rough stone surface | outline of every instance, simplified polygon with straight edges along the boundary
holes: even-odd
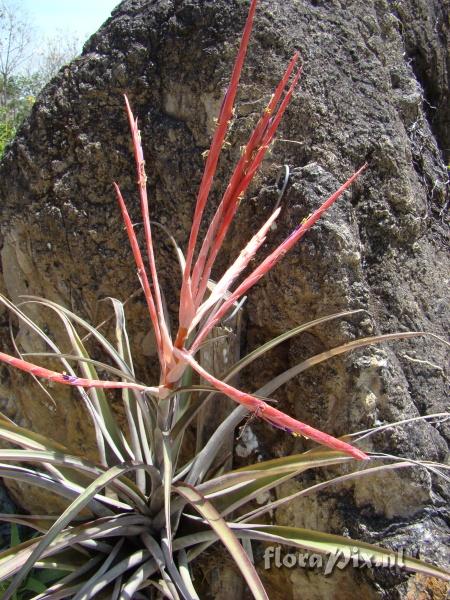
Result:
[[[250,348],[301,322],[349,308],[369,311],[313,330],[279,348],[248,373],[243,382],[250,390],[284,369],[326,349],[372,333],[419,330],[445,335],[448,258],[444,225],[446,173],[444,163],[448,133],[447,3],[439,0],[293,0],[278,2],[261,0],[228,150],[217,178],[216,197],[259,111],[263,108],[294,49],[299,49],[304,63],[304,76],[270,157],[247,198],[227,245],[228,257],[237,252],[276,201],[275,178],[280,165],[288,164],[292,172],[280,219],[269,244],[278,242],[362,162],[369,161],[369,171],[265,280],[248,297],[242,343]],[[109,309],[100,299],[112,295],[124,300],[139,287],[112,190],[111,180],[118,181],[137,221],[135,178],[122,95],[126,91],[140,120],[152,200],[152,216],[167,227],[181,245],[185,244],[203,159],[244,22],[247,3],[234,0],[125,0],[105,25],[86,43],[82,56],[67,67],[46,87],[0,166],[2,290],[16,302],[21,294],[43,295],[76,310],[93,323],[100,323]],[[278,394],[281,408],[336,435],[411,417],[445,411],[445,348],[434,339],[426,338],[357,351],[307,370]],[[273,515],[278,523],[308,526],[420,552],[431,559],[445,564],[445,540],[448,535],[448,489],[441,480],[420,467],[328,489],[319,496],[296,501]],[[1,407],[9,416],[77,450],[93,455],[94,438],[80,400],[67,390],[46,389],[57,397],[55,404],[27,378],[2,365],[0,385]],[[271,598],[417,598],[444,598],[442,585],[389,573],[345,570],[327,578],[316,572],[294,569],[266,573]],[[442,462],[448,450],[449,424],[418,423],[387,430],[370,439],[368,447],[397,455]],[[134,350],[141,376],[153,381],[155,359],[142,297],[134,296],[127,305]],[[303,447],[302,443],[260,423],[250,424],[259,442],[253,457],[281,455]],[[177,282],[174,256],[165,237],[156,231],[159,264],[169,308],[175,315]],[[43,349],[25,328],[16,329],[17,341],[25,352]],[[55,332],[56,316],[35,306],[28,308],[46,330]],[[40,508],[40,496],[15,492],[26,509]],[[10,347],[7,311],[1,315],[1,348]],[[289,484],[296,490],[306,484],[301,480]],[[68,342],[56,335],[63,349]]]

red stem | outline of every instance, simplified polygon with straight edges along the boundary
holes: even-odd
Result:
[[[282,101],[278,111],[269,127],[263,130],[263,136],[260,142],[260,147],[255,147],[256,153],[252,158],[252,161],[242,170],[242,177],[232,192],[236,202],[229,202],[229,207],[221,225],[220,229],[211,249],[204,271],[196,302],[197,305],[200,304],[206,289],[208,280],[214,263],[239,205],[238,200],[241,195],[246,191],[263,160],[284,113],[292,97],[293,92],[298,82],[301,73],[301,69],[299,69],[290,87]]]
[[[367,162],[355,173],[333,194],[309,217],[279,246],[249,275],[227,299],[211,319],[209,319],[197,336],[191,347],[191,352],[195,353],[201,343],[212,328],[218,322],[224,317],[238,299],[247,292],[247,290],[257,283],[263,276],[279,262],[283,257],[303,236],[315,223],[321,216],[343,193],[367,167]]]
[[[229,86],[220,112],[216,130],[211,144],[198,194],[189,240],[181,292],[180,305],[180,325],[186,325],[183,311],[187,309],[192,302],[192,295],[190,278],[193,258],[202,217],[212,184],[218,161],[232,113],[235,98],[251,32],[256,8],[257,0],[252,0],[242,36],[238,53],[233,69]]]
[[[155,305],[153,297],[141,253],[134,229],[134,228],[118,185],[114,181],[114,186],[121,211],[134,257],[138,272],[138,276],[143,289],[155,335],[159,359],[161,364],[163,364],[163,359],[161,337],[160,329]]]
[[[253,159],[255,151],[259,148],[262,138],[268,126],[271,116],[281,97],[283,91],[298,59],[298,53],[295,53],[288,66],[273,95],[257,124],[235,168],[224,195],[209,227],[193,270],[192,281],[192,292],[195,298],[196,306],[199,306],[203,299],[204,293],[212,266],[211,261],[208,261],[208,265],[205,270],[205,261],[223,214],[231,204],[239,204],[238,194],[236,188]],[[203,283],[199,291],[198,286],[203,278]],[[212,262],[216,259],[217,253]],[[207,271],[207,276],[203,275]]]
[[[364,452],[345,442],[293,418],[256,397],[241,391],[212,376],[197,363],[187,351],[183,350],[177,352],[200,376],[210,383],[218,390],[226,395],[238,403],[245,406],[256,415],[282,429],[286,429],[293,433],[297,433],[305,436],[321,444],[345,453],[359,460],[365,460],[369,458]]]
[[[125,96],[126,107],[132,136],[138,181],[142,216],[146,242],[147,253],[154,290],[156,310],[158,317],[160,333],[160,343],[162,343],[162,354],[163,360],[161,364],[163,372],[165,372],[166,365],[170,360],[172,352],[172,344],[165,319],[154,254],[148,204],[147,187],[147,179],[145,171],[145,164],[139,131],[129,103],[127,97]]]
[[[87,379],[53,371],[26,361],[22,359],[0,352],[0,361],[7,363],[15,368],[40,378],[66,385],[87,388],[108,388],[113,389],[122,388],[144,391],[152,391],[157,394],[157,388],[152,388],[143,385],[130,382],[120,382],[99,380]]]

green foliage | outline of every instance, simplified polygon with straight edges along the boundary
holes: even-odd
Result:
[[[217,461],[222,443],[249,412],[242,406],[237,407],[222,423],[204,446],[187,442],[186,433],[207,401],[213,402],[216,391],[208,386],[194,385],[191,371],[168,398],[157,401],[146,393],[122,389],[122,399],[129,426],[129,442],[121,435],[117,421],[104,403],[105,397],[92,388],[89,397],[81,386],[76,389],[91,412],[98,431],[100,461],[96,464],[72,455],[62,446],[0,417],[0,438],[17,449],[0,450],[0,475],[42,487],[68,500],[68,508],[59,518],[3,516],[37,529],[36,538],[20,543],[15,536],[11,549],[0,554],[0,579],[9,580],[3,598],[28,598],[33,589],[34,599],[69,597],[71,593],[87,599],[103,592],[112,599],[115,590],[120,590],[124,598],[136,597],[153,589],[163,590],[168,597],[197,598],[189,565],[210,546],[220,540],[234,557],[256,599],[266,597],[252,564],[242,546],[252,541],[277,543],[327,554],[338,552],[350,557],[358,549],[361,557],[386,563],[396,557],[392,551],[344,537],[303,529],[264,524],[256,520],[285,503],[342,482],[402,468],[422,468],[445,477],[444,466],[372,455],[370,469],[356,469],[352,457],[328,448],[319,448],[225,472]],[[96,379],[98,371],[105,372],[137,385],[129,345],[123,304],[114,299],[115,337],[113,344],[97,329],[72,312],[52,302],[36,298],[26,300],[57,311],[72,347],[72,354],[62,354],[56,344],[20,309],[1,296],[2,303],[49,346],[51,352],[40,357],[60,359],[68,377],[79,370]],[[386,335],[348,344],[308,359],[255,391],[256,395],[270,394],[301,372],[340,353],[399,337]],[[255,505],[256,498],[290,479],[299,477],[311,469],[325,469],[329,476],[321,484],[307,485],[293,496],[281,497],[262,506]],[[243,358],[221,376],[224,381],[285,340],[334,319],[349,318],[360,311],[351,311],[318,319],[288,332]],[[433,576],[448,577],[444,570],[416,559],[404,558],[405,568]],[[55,583],[46,581],[46,566],[67,573]],[[100,349],[109,356],[114,366],[89,359],[93,352],[98,355]],[[171,427],[165,428],[164,422],[167,410],[171,410]],[[379,428],[351,436],[364,439]],[[339,466],[345,466],[344,474],[340,471],[329,477]],[[87,333],[91,341],[84,342]]]
[[[14,119],[12,119],[7,110],[3,108],[0,108],[0,156],[3,154],[5,147],[10,140],[14,137],[17,125]]]
[[[31,76],[16,76],[12,77],[8,80],[6,88],[0,84],[0,97],[3,98],[3,103],[0,107],[0,156],[3,154],[5,147],[14,136],[19,126],[28,115],[35,101],[36,96],[43,84],[39,74],[36,73]]]
[[[43,87],[57,72],[61,66],[76,56],[79,44],[78,40],[70,34],[58,33],[52,37],[42,41],[42,46],[46,49],[38,53],[33,42],[33,28],[22,6],[13,0],[0,0],[0,158],[9,141],[13,138],[22,121],[28,116],[36,96]]]
[[[37,594],[43,593],[53,584],[64,576],[67,572],[50,568],[48,569],[32,569],[22,583],[17,591],[12,595],[12,600],[29,600]],[[21,543],[19,532],[19,528],[14,522],[11,526],[11,535],[10,546],[13,548]],[[5,593],[12,581],[7,579],[0,583],[0,594]]]
[[[370,462],[376,465],[365,470],[353,469],[353,458],[327,448],[318,448],[299,454],[273,459],[226,472],[216,462],[223,440],[248,414],[244,407],[237,407],[224,421],[206,444],[197,451],[188,443],[179,451],[188,428],[207,399],[214,401],[215,390],[192,385],[173,392],[172,399],[184,395],[184,409],[173,413],[173,424],[168,431],[158,426],[168,405],[161,400],[157,405],[142,393],[133,396],[126,388],[121,394],[130,427],[130,447],[114,433],[118,426],[112,414],[102,415],[100,397],[91,396],[94,418],[110,451],[100,450],[104,460],[96,464],[72,455],[62,446],[0,418],[0,438],[18,448],[0,451],[0,459],[2,476],[34,484],[69,500],[68,509],[59,517],[37,518],[19,517],[15,520],[39,530],[37,537],[21,544],[15,535],[11,549],[0,554],[0,580],[16,575],[12,587],[4,589],[4,597],[29,598],[24,594],[33,589],[35,599],[67,597],[73,592],[89,599],[102,591],[112,598],[116,588],[129,598],[152,587],[164,591],[170,597],[197,598],[188,565],[219,539],[232,554],[257,599],[266,597],[251,563],[239,542],[267,541],[327,554],[338,552],[351,556],[358,547],[361,556],[382,561],[396,556],[392,551],[344,537],[303,529],[263,524],[254,520],[295,498],[291,495],[260,506],[254,504],[255,498],[312,469],[326,469],[327,474],[345,464],[345,474],[337,473],[320,484],[307,486],[297,493],[298,497],[356,478],[403,468],[418,468],[417,462],[373,455]],[[73,355],[62,355],[57,347],[36,324],[32,328],[52,349],[51,358],[59,358],[70,373],[73,365],[94,365],[104,371],[112,370],[108,364],[90,360],[87,347],[79,342],[83,335],[73,336],[74,322],[97,341],[91,351],[100,346],[116,365],[114,374],[122,367],[122,378],[135,382],[127,338],[126,322],[122,304],[115,300],[116,338],[114,346],[96,329],[66,309],[46,301],[37,301],[57,311],[74,349]],[[433,576],[448,577],[444,570],[416,559],[404,558],[405,568]],[[67,574],[50,586],[45,572],[32,567],[47,564]],[[257,351],[229,369],[235,374],[262,354]],[[418,467],[440,474],[444,466],[422,462]],[[13,307],[14,313],[27,325],[33,324],[19,308]],[[272,393],[289,378],[282,382],[274,380],[264,387]],[[320,321],[353,316],[348,313],[331,316]],[[301,327],[302,332],[317,325],[317,321]],[[39,584],[47,585],[46,592],[39,593]],[[299,327],[282,338],[300,333]],[[319,354],[313,364],[327,359]],[[365,438],[377,429],[359,434]],[[86,401],[83,388],[78,388],[81,397]],[[169,495],[165,495],[166,480],[169,484]],[[3,298],[3,303],[11,309],[10,303]]]

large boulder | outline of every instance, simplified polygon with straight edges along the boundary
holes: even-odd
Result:
[[[260,1],[228,149],[220,166],[215,193],[216,200],[240,149],[294,50],[299,49],[304,65],[303,79],[267,161],[243,205],[219,267],[238,251],[277,201],[276,176],[281,166],[288,165],[291,173],[279,223],[269,243],[277,243],[366,159],[370,167],[364,176],[267,278],[248,295],[242,343],[250,348],[301,322],[348,308],[369,311],[318,328],[281,346],[243,378],[249,390],[297,362],[329,348],[373,333],[417,330],[444,335],[448,262],[444,224],[446,174],[443,154],[448,132],[448,114],[445,6],[437,0],[352,0]],[[134,168],[122,94],[127,93],[141,126],[153,218],[166,226],[184,248],[204,159],[245,18],[248,3],[234,0],[124,0],[98,32],[86,43],[83,53],[48,84],[0,164],[2,291],[17,303],[23,293],[44,296],[62,303],[97,325],[108,315],[108,305],[98,301],[111,295],[124,301],[139,288],[132,257],[113,193],[112,180],[119,182],[135,219],[139,221]],[[308,423],[337,435],[403,419],[445,411],[445,348],[436,339],[424,338],[359,351],[324,363],[296,378],[278,396],[280,407]],[[448,490],[428,471],[421,467],[359,481],[290,503],[274,515],[277,522],[321,529],[400,547],[444,564]],[[94,436],[81,402],[68,390],[48,389],[56,404],[29,378],[1,366],[0,408],[15,420],[88,455],[94,456]],[[322,574],[298,568],[267,572],[271,598],[415,598],[421,585],[435,599],[446,591],[434,582],[404,579],[393,571],[382,575],[347,569],[325,579]],[[377,450],[418,460],[443,461],[448,450],[449,424],[420,422],[378,433],[368,444]],[[127,304],[130,333],[141,378],[156,381],[154,346],[142,296],[135,294]],[[301,450],[303,442],[253,420],[248,426],[256,437],[253,459]],[[163,231],[156,230],[157,257],[169,309],[176,318],[178,277],[171,247]],[[27,309],[65,347],[56,316],[33,305]],[[16,341],[28,352],[44,349],[28,329],[15,326]],[[37,494],[15,492],[18,500],[27,510],[40,510],[45,501]],[[10,348],[7,310],[2,312],[1,348]],[[299,490],[304,482],[292,481],[282,492]]]

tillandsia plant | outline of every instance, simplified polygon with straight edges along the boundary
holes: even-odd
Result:
[[[119,186],[115,188],[154,331],[160,368],[160,378],[153,387],[136,380],[122,302],[112,299],[116,325],[113,344],[99,330],[63,306],[32,296],[24,300],[55,310],[73,347],[73,354],[63,354],[53,340],[19,307],[2,297],[2,301],[20,321],[42,339],[51,351],[44,354],[60,361],[65,369],[59,372],[31,363],[29,355],[12,356],[0,352],[1,360],[32,375],[41,386],[41,379],[75,387],[93,420],[98,448],[98,463],[71,454],[67,449],[0,416],[0,438],[17,448],[0,450],[0,476],[40,487],[67,500],[67,507],[58,518],[47,515],[1,515],[5,519],[32,527],[39,535],[0,554],[0,580],[11,580],[2,598],[11,599],[32,568],[63,570],[66,575],[34,599],[107,597],[124,599],[158,597],[198,599],[189,564],[212,544],[220,540],[231,554],[256,599],[268,598],[252,561],[251,541],[280,543],[324,553],[340,552],[349,556],[357,547],[361,557],[387,564],[396,557],[393,551],[343,537],[304,529],[259,523],[255,520],[296,496],[312,493],[328,485],[378,472],[418,465],[406,459],[366,453],[355,445],[373,431],[358,432],[340,440],[297,420],[275,408],[269,397],[282,385],[311,366],[348,351],[379,342],[423,334],[414,332],[359,339],[311,358],[286,371],[253,393],[242,392],[229,383],[234,376],[264,353],[307,329],[361,311],[350,311],[323,317],[295,328],[256,349],[220,375],[209,373],[200,363],[198,352],[216,325],[235,308],[239,301],[301,238],[367,167],[364,165],[255,268],[252,261],[281,210],[277,208],[216,283],[211,280],[212,270],[237,210],[272,141],[302,72],[295,53],[245,146],[203,240],[199,241],[200,226],[232,114],[257,2],[252,0],[233,71],[219,114],[198,194],[186,255],[177,248],[182,274],[178,329],[173,337],[167,318],[155,260],[143,156],[138,125],[127,99],[126,108],[132,134],[147,254],[143,256]],[[289,435],[302,435],[322,445],[305,452],[225,472],[216,460],[223,441],[249,414],[285,431]],[[216,399],[218,393],[227,395],[238,405],[220,424],[208,441],[188,456],[182,449],[186,431],[203,405]],[[347,473],[257,508],[252,503],[256,496],[312,468],[327,468],[346,464]],[[124,432],[110,407],[107,390],[120,389],[127,422]],[[404,558],[404,567],[447,579],[445,570],[413,558]],[[91,339],[112,359],[114,366],[92,359],[80,331],[86,329]],[[349,464],[382,459],[382,463],[349,473]],[[442,465],[422,462],[420,466],[445,477]],[[112,378],[99,378],[98,369]],[[192,384],[195,373],[202,383]]]

